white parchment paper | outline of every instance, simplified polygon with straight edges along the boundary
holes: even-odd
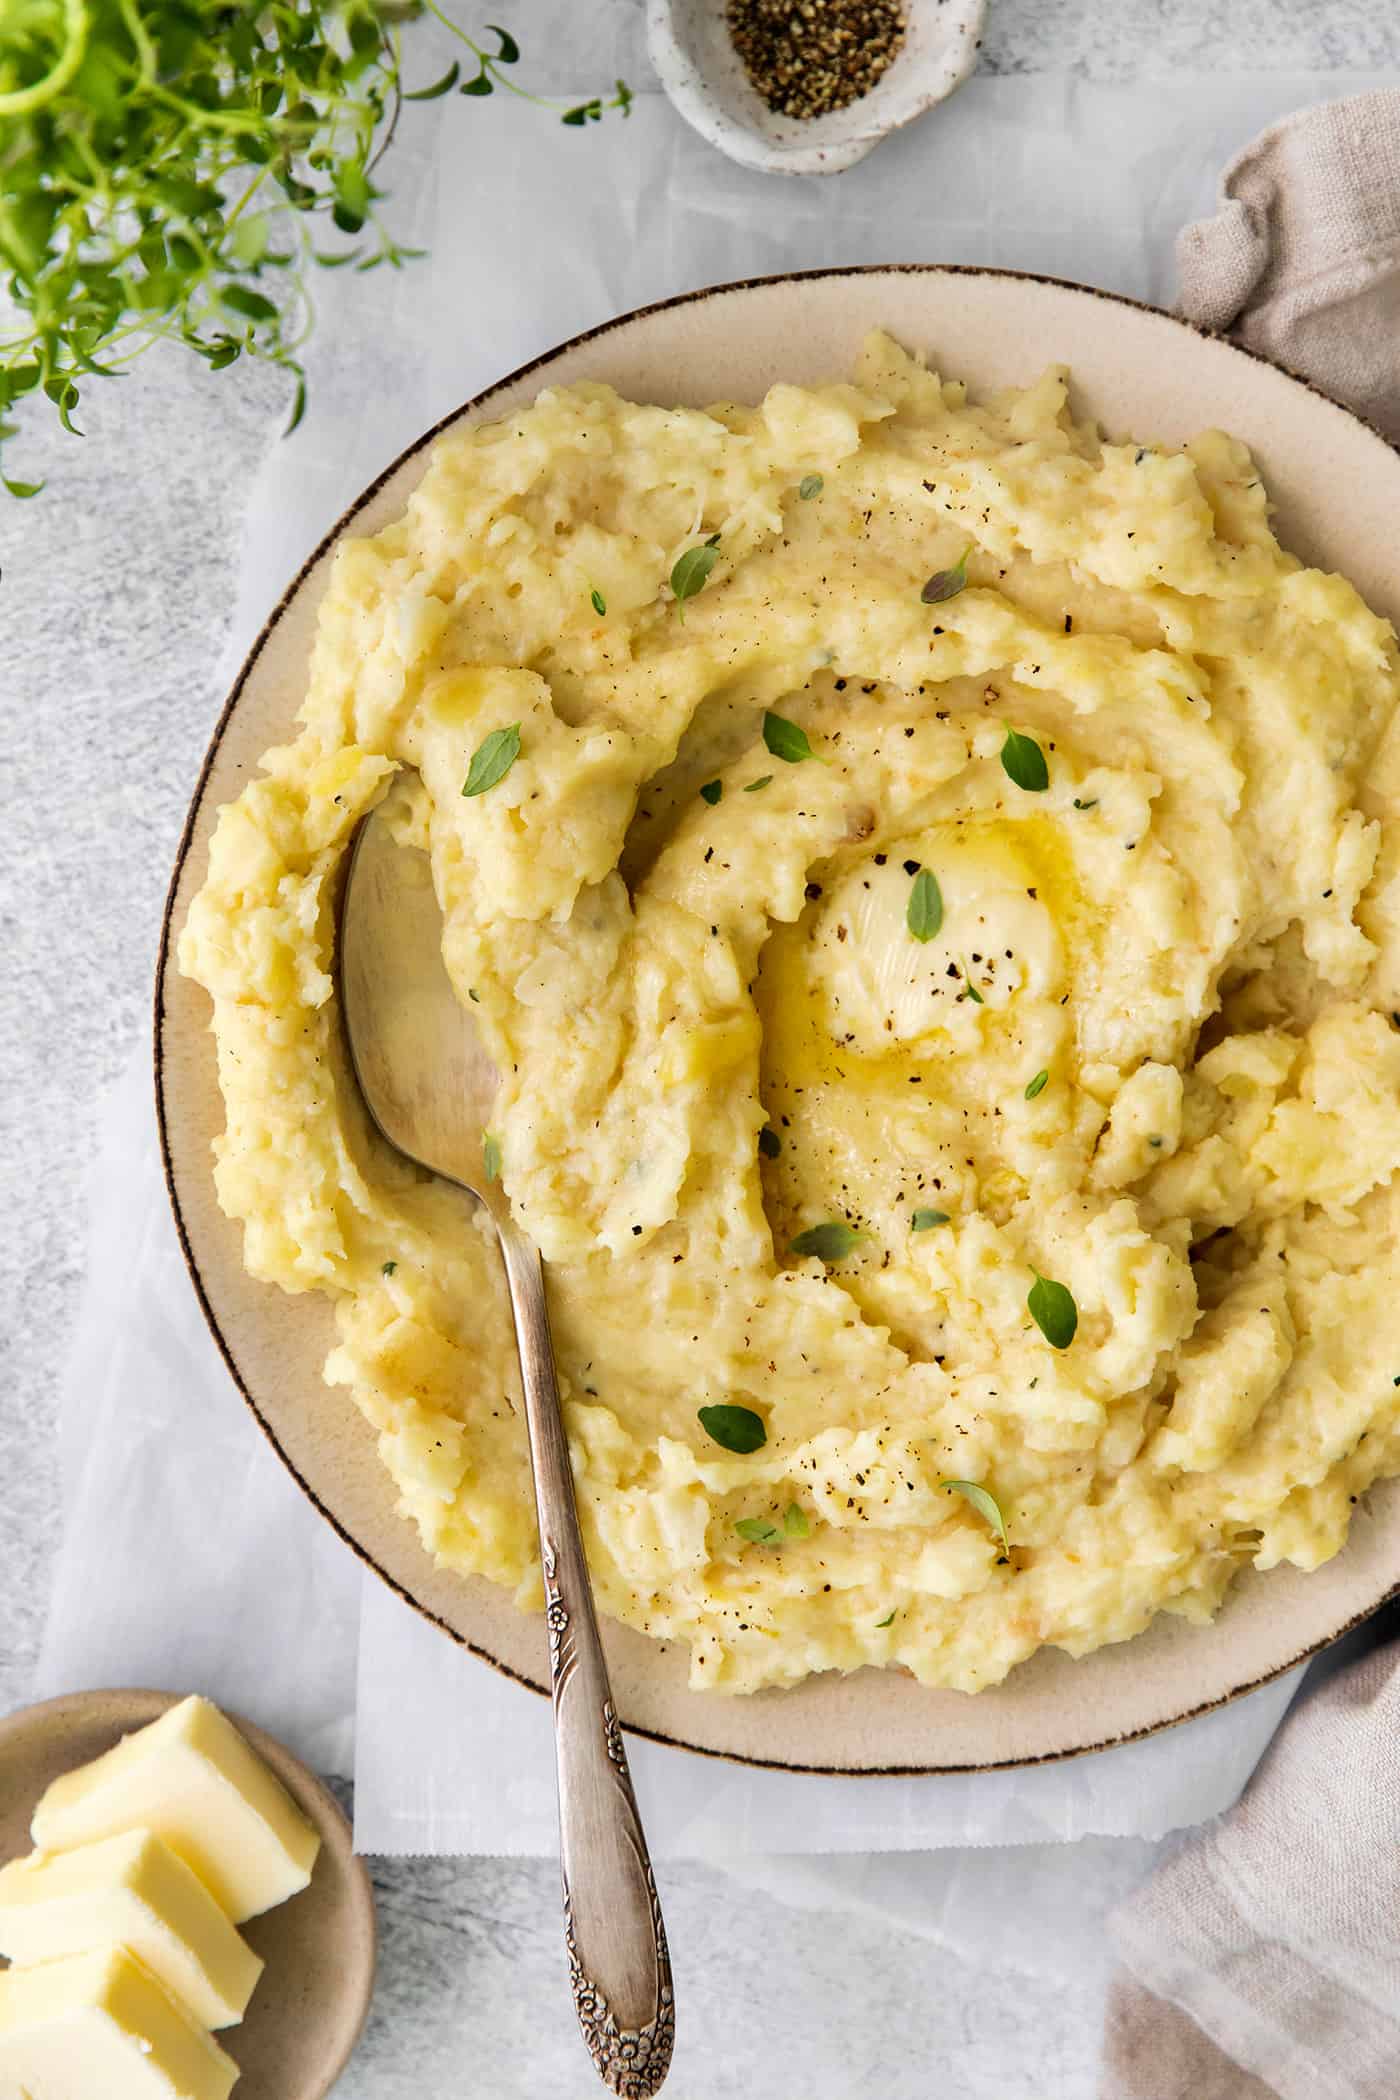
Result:
[[[248,519],[235,636],[241,645],[335,515],[402,444],[506,370],[615,312],[709,282],[822,264],[900,260],[974,261],[1045,271],[1168,302],[1173,233],[1211,204],[1218,167],[1260,126],[1320,92],[1307,77],[1186,78],[1122,89],[1042,75],[976,79],[945,107],[838,180],[779,181],[740,170],[705,148],[655,95],[640,96],[634,117],[578,134],[506,100],[425,105],[396,148],[394,214],[406,238],[427,240],[432,259],[396,276],[325,278],[307,421],[266,463]],[[132,1682],[200,1689],[251,1715],[329,1771],[355,1770],[357,1839],[363,1850],[547,1853],[555,1841],[548,1708],[444,1641],[359,1566],[304,1502],[247,1415],[202,1325],[165,1208],[143,1059],[110,1101],[92,1180],[89,1286],[63,1392],[65,1531],[37,1690]],[[1204,1720],[1104,1755],[1024,1772],[919,1781],[806,1779],[758,1772],[637,1743],[634,1764],[654,1852],[722,1857],[791,1899],[876,1906],[938,1936],[958,1877],[867,1855],[1087,1837],[1154,1838],[1233,1801],[1296,1686],[1291,1678]],[[1077,1858],[1076,1905],[1091,1871],[1107,1885],[1143,1852],[1087,1846]],[[1037,1853],[1037,1887],[1056,1914],[1055,1856]],[[1380,85],[1376,76],[1331,74],[1329,95]],[[757,1855],[844,1855],[801,1871]]]

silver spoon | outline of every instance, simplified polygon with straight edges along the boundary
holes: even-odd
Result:
[[[490,1214],[501,1246],[515,1321],[544,1574],[553,1694],[566,1941],[575,2004],[588,2048],[604,2084],[626,2100],[645,2100],[660,2089],[669,2068],[674,2038],[673,1988],[664,1927],[599,1638],[558,1394],[540,1256],[515,1224],[498,1178],[488,1177],[483,1147],[498,1082],[469,1014],[454,994],[441,955],[442,921],[425,854],[397,843],[382,807],[362,823],[350,859],[341,913],[339,956],[340,996],[352,1064],[371,1117],[389,1143],[412,1161],[468,1190]]]

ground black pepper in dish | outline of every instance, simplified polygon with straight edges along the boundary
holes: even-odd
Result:
[[[732,41],[758,93],[773,111],[798,119],[809,119],[843,109],[866,94],[882,76],[904,41],[905,21],[902,0],[728,0],[728,19]]]

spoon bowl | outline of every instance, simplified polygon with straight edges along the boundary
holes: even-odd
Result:
[[[469,1010],[457,997],[442,957],[442,920],[426,854],[400,841],[392,795],[359,828],[347,872],[340,927],[339,964],[342,1014],[354,1075],[374,1122],[390,1144],[417,1163],[469,1190],[496,1214],[509,1215],[498,1180],[487,1179],[484,1143],[499,1080]]]

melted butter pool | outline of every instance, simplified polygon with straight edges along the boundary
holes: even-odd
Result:
[[[774,927],[763,953],[754,993],[764,1032],[760,1089],[782,1149],[764,1177],[778,1245],[820,1218],[846,1217],[861,1226],[898,1225],[902,1245],[909,1209],[921,1203],[951,1211],[976,1200],[979,1183],[1004,1165],[992,1109],[1021,1072],[1047,1024],[1057,1029],[1067,984],[1067,930],[1078,915],[1073,859],[1053,814],[994,816],[949,820],[869,852],[836,875],[791,925]],[[907,922],[911,891],[921,868],[938,881],[944,916],[932,938],[919,942]],[[872,1243],[857,1262],[880,1252]]]

